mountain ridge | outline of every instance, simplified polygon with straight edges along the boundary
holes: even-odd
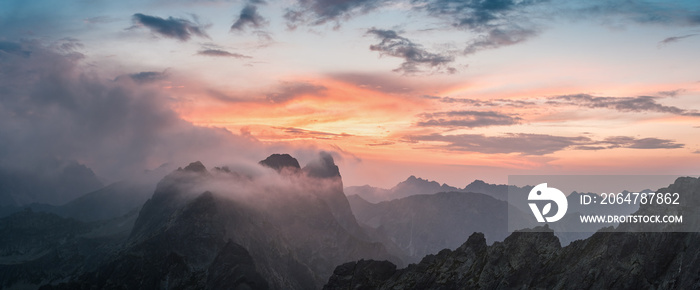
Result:
[[[454,250],[446,249],[435,255],[427,255],[419,263],[400,269],[385,261],[360,260],[338,266],[323,289],[469,289],[473,288],[496,289],[518,289],[535,288],[558,289],[568,288],[572,285],[585,289],[666,289],[670,288],[691,289],[700,287],[700,273],[689,269],[700,268],[700,232],[620,232],[611,227],[598,231],[589,238],[575,241],[564,248],[549,226],[517,231],[501,242],[488,246],[482,233],[473,233],[465,243]],[[680,177],[667,188],[659,189],[658,192],[685,192],[684,208],[691,225],[698,225],[699,215],[693,209],[700,205],[700,179]],[[671,213],[668,207],[653,207],[649,205],[641,205],[637,214],[652,214],[662,210]],[[644,230],[644,225],[627,224],[619,226],[617,230]]]
[[[98,288],[117,288],[122,284],[134,289],[166,287],[171,288],[208,288],[226,282],[253,281],[244,285],[253,289],[319,289],[330,275],[335,265],[361,257],[387,259],[402,264],[401,259],[391,255],[381,243],[372,240],[356,222],[342,189],[342,179],[330,155],[319,154],[319,160],[299,170],[277,170],[270,166],[272,173],[259,176],[244,176],[223,168],[208,169],[198,161],[173,172],[160,181],[151,197],[143,206],[123,250],[115,259],[92,272],[88,272],[59,285],[46,285],[47,289]],[[229,263],[219,257],[240,256],[244,263],[237,266],[241,271],[231,274],[218,266]]]

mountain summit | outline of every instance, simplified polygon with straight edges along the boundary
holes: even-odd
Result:
[[[344,193],[338,169],[330,155],[322,153],[317,161],[312,162],[297,174],[285,174],[283,178],[279,178],[280,171],[251,177],[224,170],[207,171],[202,162],[194,162],[183,169],[174,171],[159,182],[153,195],[142,207],[130,236],[123,249],[110,262],[55,287],[59,289],[91,288],[96,289],[114,288],[143,289],[173,288],[182,289],[319,289],[331,274],[334,266],[351,260],[362,259],[390,260],[401,265],[401,260],[389,254],[383,245],[370,239],[360,227],[354,217]],[[294,158],[286,154],[275,154],[259,163],[264,166],[280,169],[300,167]]]
[[[295,158],[288,154],[273,154],[258,163],[261,165],[274,169],[279,172],[284,168],[302,169],[301,168],[298,162]]]

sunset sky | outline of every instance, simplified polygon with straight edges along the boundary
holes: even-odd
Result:
[[[333,152],[346,185],[368,185],[391,187],[411,174],[461,187],[476,179],[505,184],[509,174],[661,174],[698,175],[700,163],[700,1],[539,1],[375,0],[125,1],[83,0],[49,1],[4,0],[0,4],[0,119],[0,161],[17,167],[39,157],[74,159],[92,168],[102,179],[115,181],[131,170],[153,169],[163,163],[198,159],[215,166],[217,161],[262,160],[267,154],[285,151],[307,162],[318,149]]]

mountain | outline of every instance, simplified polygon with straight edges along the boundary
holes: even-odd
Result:
[[[362,186],[350,186],[345,188],[344,191],[349,197],[353,196],[357,196],[368,202],[373,203],[377,203],[382,201],[391,200],[392,194],[390,190],[376,187],[373,187],[369,185],[364,185]]]
[[[484,234],[476,233],[470,236],[464,244],[454,250],[445,249],[434,255],[428,255],[417,264],[412,264],[400,270],[390,262],[362,260],[339,265],[323,289],[528,289],[532,288],[553,289],[573,288],[590,289],[693,289],[700,287],[700,272],[696,271],[700,266],[700,235],[697,231],[700,219],[697,209],[700,204],[700,180],[696,178],[677,178],[673,185],[655,192],[682,192],[682,206],[658,206],[642,205],[635,214],[682,214],[684,219],[683,224],[669,224],[667,229],[677,232],[628,232],[649,230],[650,225],[638,224],[623,224],[616,229],[610,228],[597,232],[588,239],[576,241],[562,248],[559,240],[548,226],[515,232],[503,241],[488,246]]]
[[[301,168],[286,155],[274,155],[260,163],[270,169],[261,175],[247,176],[222,168],[207,169],[201,162],[194,162],[171,173],[158,183],[152,197],[142,206],[128,239],[118,255],[94,270],[75,275],[63,283],[46,285],[46,289],[115,289],[191,288],[272,289],[319,289],[331,274],[335,265],[362,258],[389,260],[401,264],[401,260],[390,254],[382,244],[371,240],[355,219],[344,194],[339,170],[330,155],[322,153],[318,159]]]
[[[466,186],[463,190],[469,192],[476,192],[488,195],[496,199],[506,201],[508,200],[508,192],[509,188],[514,189],[517,187],[507,185],[503,185],[491,184],[485,182],[481,180],[475,180]]]
[[[408,262],[418,262],[424,255],[436,253],[445,248],[454,248],[462,244],[465,239],[474,232],[484,232],[489,242],[502,241],[508,234],[508,203],[483,194],[470,192],[442,192],[433,194],[420,194],[373,204],[356,195],[347,197],[358,221],[382,235],[386,236],[404,252]],[[515,215],[516,209],[512,209]]]
[[[76,162],[50,160],[31,168],[13,169],[0,167],[0,206],[21,206],[33,203],[41,203],[53,205],[60,205],[84,194],[104,187],[90,168]]]
[[[499,200],[508,201],[508,190],[513,189],[517,190],[522,188],[506,185],[489,184],[481,180],[475,180],[464,188],[458,188],[444,184],[439,184],[438,182],[420,178],[412,175],[405,180],[390,189],[386,189],[374,187],[368,185],[360,186],[350,186],[345,188],[345,191],[348,196],[353,195],[357,195],[372,203],[391,200],[419,194],[431,194],[441,192],[473,192],[487,195]]]
[[[373,187],[368,185],[362,186],[354,186],[346,187],[345,191],[348,196],[353,195],[357,195],[372,203],[376,203],[382,201],[386,201],[405,197],[418,194],[431,194],[441,192],[461,191],[463,190],[444,184],[440,185],[438,182],[420,178],[419,178],[412,175],[405,180],[399,183],[391,189],[385,189]]]
[[[62,217],[52,213],[38,212],[28,209],[0,219],[0,288],[7,289],[19,288],[24,289],[34,289],[43,284],[52,283],[57,283],[77,273],[90,270],[108,260],[121,246],[126,239],[136,216],[136,212],[111,220],[98,223],[86,223]]]
[[[155,174],[151,172],[140,177],[114,183],[94,191],[87,193],[61,205],[53,205],[40,203],[36,203],[20,206],[8,206],[0,207],[0,217],[4,217],[17,212],[20,212],[28,208],[36,212],[42,212],[53,213],[65,218],[70,218],[81,221],[86,222],[104,221],[120,217],[134,210],[138,210],[151,195],[154,191],[157,180],[154,181],[154,177],[163,176],[159,174]]]

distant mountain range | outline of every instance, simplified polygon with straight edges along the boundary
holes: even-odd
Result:
[[[489,242],[501,241],[508,236],[508,203],[480,193],[468,192],[441,192],[433,194],[419,194],[374,204],[366,201],[357,195],[348,196],[348,199],[357,220],[379,234],[387,237],[402,250],[408,262],[418,262],[424,255],[436,253],[445,248],[455,248],[462,244],[466,238],[475,232],[484,232]],[[519,212],[516,208],[512,212]]]
[[[424,179],[412,175],[405,180],[399,183],[391,189],[384,189],[367,185],[361,186],[350,186],[345,188],[345,192],[347,196],[356,195],[369,202],[375,203],[392,200],[419,194],[432,194],[442,192],[476,192],[491,196],[496,199],[506,201],[508,196],[508,185],[499,185],[489,184],[479,180],[474,181],[462,189],[450,186],[443,183],[442,185],[435,181]]]
[[[48,160],[40,165],[29,168],[8,168],[0,166],[0,207],[17,206],[22,206],[34,203],[39,203],[53,205],[61,205],[86,193],[102,188],[103,184],[98,179],[90,168],[76,162],[71,162],[55,160]]]
[[[427,255],[418,263],[399,270],[389,261],[374,261],[362,260],[338,266],[324,288],[328,290],[337,289],[529,289],[533,288],[552,289],[576,288],[581,289],[697,289],[700,285],[700,254],[700,235],[697,231],[700,215],[696,210],[700,203],[700,179],[687,177],[677,179],[673,185],[656,192],[680,192],[684,194],[683,207],[674,207],[642,206],[635,214],[681,213],[684,218],[683,224],[669,226],[684,231],[695,230],[691,232],[670,232],[664,233],[642,232],[616,232],[611,228],[596,233],[588,239],[576,241],[562,248],[559,240],[548,227],[516,232],[501,242],[488,246],[484,234],[474,233],[460,246],[454,250],[445,249],[434,255]],[[623,224],[618,230],[642,230],[649,225],[638,224]]]
[[[390,189],[384,189],[367,186],[347,187],[345,190],[358,221],[370,229],[376,229],[388,236],[390,240],[400,245],[405,243],[405,237],[430,230],[432,240],[451,241],[447,244],[431,242],[427,246],[431,251],[418,251],[404,247],[409,261],[415,261],[426,254],[435,253],[441,249],[458,247],[472,232],[483,232],[488,242],[501,241],[508,235],[507,217],[509,213],[517,216],[530,215],[531,210],[528,205],[527,196],[533,186],[519,186],[490,184],[480,180],[475,180],[462,189],[420,178],[411,176]],[[579,206],[579,196],[594,194],[573,192],[567,196],[570,206],[568,215],[561,221],[551,227],[564,246],[571,242],[589,237],[603,226],[596,224],[583,225],[587,228],[583,230],[578,220],[578,214],[629,214],[638,210],[638,205],[630,204],[611,205],[604,207]],[[425,224],[454,225],[463,224],[456,231],[452,230],[437,231],[431,227],[425,227],[420,231],[399,234],[399,228],[406,229],[412,228],[416,219]],[[532,228],[538,225],[532,218],[522,218],[514,217],[512,226],[516,229]],[[442,202],[439,196],[448,192],[453,196],[462,198],[454,203]],[[421,198],[419,202],[398,201],[416,195],[435,195]],[[466,209],[464,203],[474,208],[490,208],[499,210],[493,211]],[[466,198],[474,199],[481,194],[493,199],[483,199],[478,202]],[[425,208],[437,208],[429,214],[426,213]],[[489,227],[470,223],[475,220]],[[503,203],[497,207],[492,204],[497,201]],[[648,189],[638,192],[652,192]],[[532,220],[532,223],[525,223],[526,220]]]
[[[321,289],[325,283],[327,289],[424,289],[495,288],[561,287],[557,279],[592,288],[667,287],[674,283],[693,288],[694,284],[664,268],[668,265],[691,269],[699,263],[693,254],[699,237],[692,234],[648,234],[598,233],[581,242],[593,233],[562,234],[546,229],[538,233],[527,230],[508,235],[507,214],[522,215],[522,221],[531,215],[523,200],[520,206],[508,204],[508,191],[527,193],[532,188],[490,184],[477,180],[462,189],[412,176],[391,189],[379,189],[366,186],[343,188],[339,170],[330,154],[322,154],[303,168],[290,154],[274,154],[260,162],[261,172],[243,174],[224,167],[209,168],[197,161],[168,174],[160,173],[142,179],[118,182],[87,193],[61,205],[34,203],[0,207],[0,289],[144,289]],[[601,273],[599,265],[632,271],[633,277],[641,277],[639,271],[647,271],[653,282],[625,284]],[[672,188],[698,192],[698,180],[680,178]],[[566,268],[565,261],[578,261],[573,265],[579,274],[555,267]],[[575,199],[588,193],[573,193],[568,199]],[[573,205],[570,211],[586,211]],[[628,206],[624,210],[637,211],[636,207]],[[377,203],[366,200],[361,196],[369,196]],[[644,252],[647,248],[660,254]],[[700,202],[684,200],[684,204]]]

